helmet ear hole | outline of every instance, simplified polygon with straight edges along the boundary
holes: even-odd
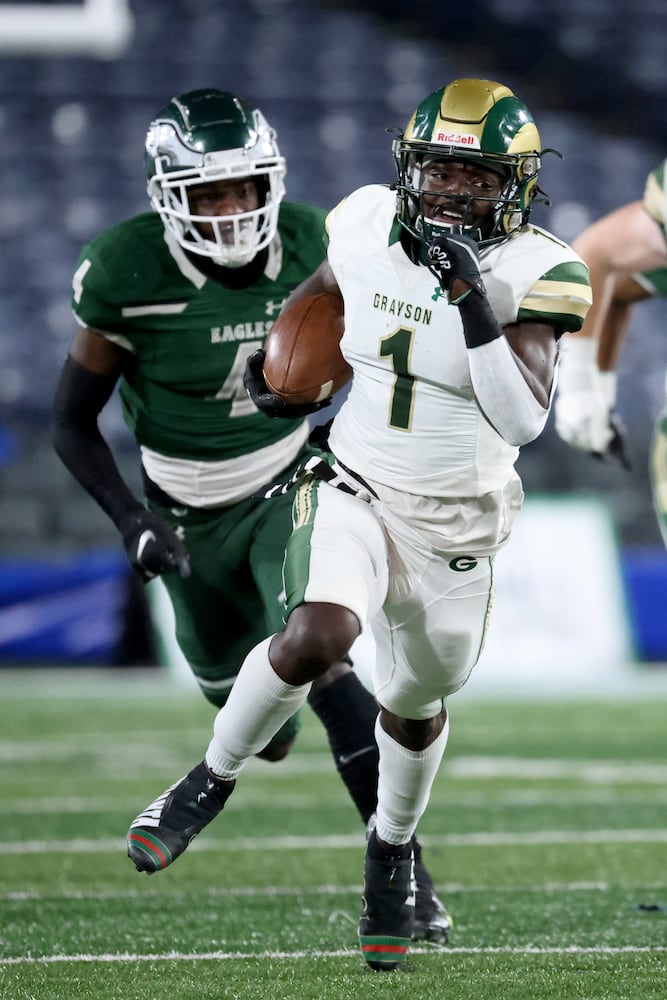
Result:
[[[260,206],[264,206],[265,205],[270,192],[270,184],[268,178],[262,175],[255,178],[255,185]]]
[[[540,158],[536,156],[527,156],[521,158],[518,163],[516,172],[517,180],[521,182],[530,182],[532,177],[536,181],[541,165]]]

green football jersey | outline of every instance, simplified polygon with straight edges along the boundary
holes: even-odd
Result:
[[[106,335],[133,353],[136,363],[120,381],[119,388],[125,421],[139,444],[168,457],[217,462],[254,452],[294,433],[295,423],[289,420],[268,420],[247,398],[242,381],[247,357],[263,344],[267,333],[290,292],[317,268],[325,256],[325,211],[305,205],[282,203],[277,235],[270,247],[266,269],[257,282],[243,289],[230,289],[203,275],[165,231],[157,213],[143,213],[106,231],[82,248],[73,279],[73,309],[78,322]]]

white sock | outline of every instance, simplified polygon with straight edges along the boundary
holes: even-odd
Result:
[[[422,751],[410,751],[399,744],[382,728],[379,716],[374,730],[379,750],[379,771],[376,833],[379,838],[389,844],[405,844],[410,840],[428,803],[431,788],[445,751],[449,730],[449,719],[446,720],[442,731],[435,741]]]
[[[305,703],[311,684],[292,686],[279,679],[269,660],[268,651],[272,636],[257,645],[247,656],[235,681],[226,704],[219,711],[214,722],[214,733],[205,757],[207,765],[214,774],[226,779],[235,779],[248,758],[263,750],[286,721]]]

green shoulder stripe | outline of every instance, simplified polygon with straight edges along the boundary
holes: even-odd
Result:
[[[586,265],[579,261],[569,261],[558,265],[545,273],[531,288],[520,304],[517,318],[519,322],[528,321],[547,323],[555,328],[558,333],[579,331],[592,302],[592,292]]]

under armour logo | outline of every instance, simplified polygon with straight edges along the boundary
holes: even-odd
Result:
[[[284,297],[281,301],[277,302],[270,300],[266,302],[265,307],[265,314],[270,317],[278,314],[282,309],[286,301]]]

